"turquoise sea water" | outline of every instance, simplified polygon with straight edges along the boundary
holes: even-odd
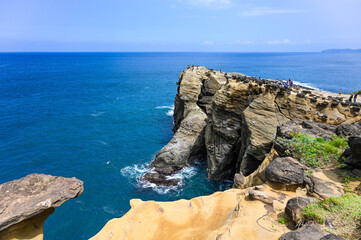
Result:
[[[1,53],[0,57],[0,184],[35,172],[68,177],[76,177],[84,181],[85,190],[82,196],[64,203],[45,223],[45,240],[62,239],[71,240],[86,239],[96,234],[110,219],[121,216],[129,210],[129,200],[133,198],[150,199],[165,201],[204,195],[229,187],[230,182],[212,182],[207,180],[204,162],[186,169],[177,176],[185,181],[185,185],[178,189],[155,189],[140,185],[137,180],[160,148],[167,143],[172,136],[172,108],[177,87],[178,74],[189,64],[200,65],[229,72],[239,72],[251,75],[257,75],[265,78],[292,79],[320,89],[336,92],[342,87],[344,92],[352,92],[361,88],[361,53],[342,53],[336,54],[314,53],[133,53]]]

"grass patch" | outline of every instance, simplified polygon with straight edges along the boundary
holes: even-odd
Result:
[[[286,139],[280,138],[280,140],[286,143],[290,150],[286,153],[300,160],[304,164],[308,166],[313,168],[325,166],[331,163],[339,165],[340,156],[348,146],[347,142],[347,138],[343,137],[336,136],[332,136],[330,140],[327,141],[320,137],[315,138],[310,136],[306,134],[298,133],[291,133],[292,139]]]
[[[287,219],[283,218],[285,217],[280,217],[276,220],[281,224],[286,224],[287,223]]]
[[[358,239],[358,237],[361,237],[361,231],[357,228],[360,228],[361,218],[361,196],[353,193],[348,193],[341,197],[332,197],[322,201],[312,204],[308,205],[303,211],[303,217],[305,221],[311,221],[316,222],[320,224],[324,224],[326,222],[326,218],[332,220],[333,220],[333,225],[337,228],[334,230],[327,228],[326,230],[347,239]]]

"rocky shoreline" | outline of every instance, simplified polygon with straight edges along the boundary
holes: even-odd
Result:
[[[327,211],[344,199],[359,199],[361,192],[361,104],[348,102],[348,96],[319,91],[299,86],[285,88],[279,80],[255,78],[238,73],[226,73],[202,67],[192,66],[184,70],[179,77],[174,114],[174,135],[168,144],[161,149],[150,165],[150,171],[139,180],[165,186],[179,185],[179,180],[170,177],[196,160],[206,160],[208,178],[213,180],[232,179],[234,188],[207,196],[201,196],[193,199],[168,202],[143,201],[136,199],[130,200],[131,210],[122,217],[109,221],[92,240],[119,239],[263,239],[297,240],[354,239],[361,237],[360,223],[353,223],[348,226]],[[66,200],[80,196],[83,191],[83,184],[79,179],[57,177],[41,174],[32,175],[0,185],[0,239],[43,239],[42,227],[47,217]],[[320,214],[315,211],[323,204],[327,205]],[[355,219],[361,222],[361,212],[356,212]]]

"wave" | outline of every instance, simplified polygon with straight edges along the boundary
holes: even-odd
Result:
[[[156,109],[168,109],[168,111],[166,113],[167,116],[173,116],[174,112],[174,105],[169,105],[171,106],[157,106]]]
[[[175,110],[171,109],[167,111],[166,115],[169,116],[173,116],[174,112],[174,111]]]
[[[141,178],[145,174],[149,172],[153,172],[155,170],[149,167],[149,163],[145,164],[135,164],[132,166],[128,166],[121,169],[120,171],[123,176],[137,181],[136,187],[144,189],[150,189],[159,194],[164,195],[170,193],[174,193],[177,195],[181,194],[181,190],[184,186],[184,180],[189,179],[196,175],[198,170],[197,166],[191,166],[184,168],[178,172],[170,176],[167,176],[166,179],[176,179],[180,180],[177,186],[163,186],[154,184],[147,181],[142,181]]]
[[[90,116],[94,117],[98,117],[104,114],[104,112],[97,112],[89,114]]]
[[[174,105],[170,105],[168,106],[157,106],[156,109],[174,109]]]
[[[317,91],[321,91],[320,89],[315,87],[316,86],[312,86],[314,85],[310,83],[306,83],[295,81],[293,81],[295,85],[303,86],[309,88],[310,88]]]

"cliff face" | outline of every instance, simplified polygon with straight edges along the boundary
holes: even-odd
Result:
[[[157,155],[151,165],[157,173],[167,176],[171,174],[192,162],[195,158],[206,157],[208,164],[208,178],[216,180],[230,178],[237,172],[241,172],[247,176],[256,170],[272,147],[278,126],[290,120],[299,119],[338,125],[344,123],[352,123],[361,120],[359,104],[352,104],[347,102],[347,98],[333,94],[299,87],[287,89],[280,85],[279,81],[268,79],[256,79],[242,74],[232,73],[227,74],[207,69],[203,67],[196,67],[184,70],[178,83],[178,93],[175,99],[174,127],[175,135],[171,140]],[[152,182],[152,176],[145,179]]]
[[[174,128],[175,133],[170,142],[159,151],[154,160],[149,166],[155,169],[156,173],[148,173],[141,179],[147,181],[169,185],[178,184],[174,181],[167,181],[164,176],[169,175],[191,163],[196,159],[205,156],[205,146],[204,133],[207,122],[206,110],[209,106],[213,95],[225,81],[224,73],[210,71],[203,67],[199,67],[192,69],[187,69],[180,74],[178,85],[178,92],[175,99]]]

